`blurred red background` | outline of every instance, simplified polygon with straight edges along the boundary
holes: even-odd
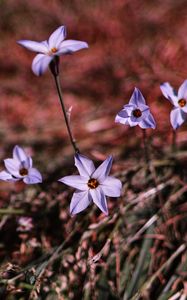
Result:
[[[176,88],[187,78],[186,64],[187,48],[186,30],[187,26],[187,20],[186,16],[187,2],[170,0],[162,1],[133,1],[123,0],[109,1],[85,0],[63,1],[58,0],[48,1],[40,0],[34,1],[8,0],[0,2],[0,110],[1,114],[0,123],[0,134],[1,138],[0,159],[10,156],[13,145],[30,146],[36,151],[37,159],[46,170],[46,158],[49,162],[50,158],[57,163],[62,159],[62,154],[69,154],[70,147],[52,76],[48,70],[43,76],[38,78],[31,72],[31,64],[35,54],[19,46],[16,41],[22,39],[29,39],[39,41],[47,39],[52,32],[60,25],[67,25],[67,39],[75,39],[88,42],[90,49],[81,51],[69,56],[62,56],[60,65],[61,79],[65,101],[67,109],[72,106],[71,124],[80,148],[87,154],[91,153],[96,156],[102,153],[103,157],[112,152],[119,156],[122,150],[139,145],[138,139],[141,134],[139,128],[132,129],[119,124],[114,123],[115,115],[128,100],[135,86],[140,88],[148,103],[157,122],[157,129],[148,131],[153,140],[154,145],[160,147],[168,144],[171,128],[169,120],[169,112],[172,108],[170,103],[162,96],[159,86],[161,82],[168,81]],[[178,139],[182,142],[186,140],[185,124],[179,131]]]
[[[43,174],[44,183],[39,186],[26,186],[20,182],[16,184],[0,181],[0,207],[5,209],[5,215],[1,215],[0,258],[4,262],[12,262],[22,267],[49,251],[64,241],[69,245],[69,234],[74,231],[78,234],[71,246],[74,266],[59,264],[59,272],[46,272],[46,278],[50,277],[51,285],[45,280],[43,294],[54,288],[53,283],[67,279],[67,292],[76,294],[68,299],[81,299],[82,291],[87,289],[84,266],[87,266],[87,260],[99,251],[108,237],[112,224],[120,224],[115,237],[116,241],[111,248],[111,257],[119,251],[118,245],[121,237],[122,243],[133,239],[135,234],[151,215],[161,210],[161,217],[155,230],[155,235],[164,236],[161,240],[155,239],[150,266],[147,273],[150,280],[150,272],[154,273],[178,246],[185,241],[186,223],[185,205],[186,181],[185,156],[173,166],[171,162],[175,157],[167,161],[172,133],[169,116],[172,106],[163,96],[159,88],[160,83],[167,81],[177,89],[187,77],[187,0],[117,0],[113,1],[95,0],[34,0],[30,1],[18,0],[0,0],[0,171],[4,168],[3,159],[11,157],[13,148],[16,144],[26,149],[33,157],[34,165]],[[108,200],[110,214],[114,217],[112,222],[97,235],[94,230],[86,242],[79,246],[85,233],[89,231],[89,223],[100,229],[104,217],[94,205],[75,218],[70,218],[69,205],[73,191],[57,181],[60,177],[77,172],[73,162],[73,152],[67,133],[53,79],[49,71],[39,78],[31,72],[31,65],[35,54],[19,46],[16,41],[22,39],[41,41],[48,39],[49,35],[60,25],[67,25],[67,39],[86,41],[90,48],[79,51],[74,54],[60,57],[60,66],[61,80],[66,108],[72,107],[71,126],[81,152],[97,161],[105,159],[107,155],[113,154],[115,159],[111,174],[123,180],[123,196],[116,200]],[[135,86],[141,90],[149,105],[157,123],[157,128],[147,130],[150,141],[152,141],[151,156],[155,158],[162,158],[153,183],[139,162],[144,159],[140,128],[130,128],[114,122],[115,116],[129,100]],[[33,218],[34,229],[29,236],[36,245],[26,246],[23,252],[23,243],[16,229],[18,216],[7,213],[6,209],[23,209],[22,214]],[[134,264],[135,277],[137,264],[133,260],[135,256],[139,258],[141,240],[137,240],[136,249],[128,254],[124,245],[121,261],[127,262],[128,274],[134,275],[128,266]],[[185,123],[178,130],[178,148],[185,149],[187,137],[186,131],[187,127]],[[157,181],[165,186],[163,193],[163,202],[157,199]],[[78,273],[77,267],[82,247],[86,260],[86,264],[82,259]],[[174,275],[179,286],[179,271],[177,263],[176,268],[169,276]],[[159,281],[160,285],[170,286],[165,278],[160,276]],[[170,219],[170,201],[174,211]],[[128,204],[139,198],[132,208]],[[162,209],[165,200],[169,205]],[[155,189],[153,196],[146,196]],[[110,272],[117,278],[117,272]],[[183,267],[184,256],[180,261]],[[166,207],[166,216],[162,217]],[[88,267],[87,276],[90,272]]]

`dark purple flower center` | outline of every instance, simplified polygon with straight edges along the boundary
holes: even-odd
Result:
[[[185,99],[182,99],[178,100],[178,103],[180,107],[184,107],[186,104],[186,100]]]
[[[133,116],[137,118],[141,117],[142,113],[140,109],[136,109],[134,110],[133,111]]]
[[[28,170],[26,168],[22,168],[19,170],[19,174],[22,176],[24,176],[28,175]]]
[[[89,188],[94,189],[98,187],[99,183],[96,179],[93,178],[89,179],[89,180],[87,184]]]

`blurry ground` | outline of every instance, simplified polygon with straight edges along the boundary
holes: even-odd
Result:
[[[167,81],[177,88],[187,77],[187,41],[186,37],[187,19],[187,1],[164,0],[148,1],[104,1],[100,0],[48,1],[41,0],[25,1],[1,0],[0,5],[0,130],[1,143],[0,152],[1,169],[3,169],[3,159],[11,156],[12,148],[16,144],[26,148],[33,156],[34,162],[45,177],[40,191],[35,187],[28,187],[0,182],[0,203],[2,208],[14,207],[25,210],[21,214],[33,217],[34,229],[25,239],[16,230],[18,216],[2,215],[0,226],[1,232],[0,257],[2,264],[2,279],[9,262],[18,268],[8,278],[15,276],[25,267],[33,262],[34,272],[52,249],[65,240],[62,258],[57,264],[51,264],[40,278],[41,282],[40,299],[169,299],[170,295],[178,293],[180,299],[185,291],[186,270],[181,269],[181,265],[186,259],[185,248],[180,251],[181,246],[185,247],[186,215],[187,210],[185,202],[186,190],[186,156],[185,152],[187,135],[185,123],[178,131],[178,152],[170,156],[171,129],[169,118],[170,105],[161,94],[159,86],[161,82]],[[82,153],[98,161],[104,160],[108,154],[113,154],[115,159],[113,171],[124,183],[124,193],[122,198],[109,200],[110,220],[104,218],[94,206],[75,218],[70,218],[68,209],[72,191],[56,181],[61,177],[75,171],[73,164],[73,153],[67,135],[52,77],[49,71],[39,78],[33,74],[30,67],[34,54],[16,44],[18,39],[45,40],[60,25],[67,25],[68,39],[88,41],[89,49],[78,52],[71,56],[61,57],[60,67],[64,98],[67,108],[72,107],[71,122],[74,134]],[[141,89],[157,122],[157,130],[148,130],[149,139],[152,143],[151,154],[154,161],[151,174],[146,175],[141,144],[141,131],[137,128],[130,128],[114,123],[115,115],[129,99],[135,86]],[[5,291],[3,283],[1,293],[3,298],[13,295],[11,299],[28,299],[31,288],[30,276],[17,281],[8,285],[10,292]],[[138,287],[142,286],[179,248],[179,254],[169,267],[161,271],[143,296],[132,298]],[[145,230],[138,235],[138,241],[131,241],[135,233],[156,214],[159,220],[155,219],[153,227],[148,225],[150,244],[146,244]],[[87,259],[100,251],[106,245],[104,261],[100,260],[97,266],[87,266]],[[146,249],[149,257],[144,257],[140,249]],[[161,190],[159,195],[153,176]],[[112,242],[108,244],[107,239],[112,233]],[[42,261],[34,263],[37,258]]]

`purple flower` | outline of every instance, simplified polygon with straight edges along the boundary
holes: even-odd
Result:
[[[135,88],[133,93],[130,99],[129,104],[125,105],[124,106],[122,110],[116,115],[115,122],[117,122],[121,123],[125,125],[129,125],[132,127],[138,125],[142,128],[144,129],[149,128],[153,128],[153,130],[156,126],[156,125],[155,121],[150,111],[149,106],[146,105],[145,100],[142,94],[138,88]]]
[[[19,225],[17,229],[17,231],[23,232],[27,231],[31,231],[29,230],[33,229],[33,221],[31,217],[20,217],[18,220],[18,225]]]
[[[59,56],[65,54],[69,54],[84,48],[88,48],[88,44],[85,42],[74,40],[64,40],[66,36],[66,28],[65,26],[61,26],[55,30],[50,36],[49,39],[41,42],[39,42],[28,40],[22,40],[18,41],[18,45],[19,44],[30,50],[38,53],[34,59],[32,63],[32,71],[38,76],[43,74],[46,70],[51,61],[53,60],[55,56]]]
[[[103,213],[108,214],[108,209],[105,195],[112,197],[120,197],[122,185],[119,179],[109,176],[108,177],[112,164],[113,156],[109,156],[96,170],[92,160],[80,154],[75,154],[75,165],[79,171],[80,175],[73,175],[64,177],[59,180],[61,182],[77,189],[73,195],[70,205],[70,214],[76,214],[84,210],[93,201],[99,208]]]
[[[27,184],[32,184],[41,183],[42,181],[42,177],[39,171],[36,169],[32,167],[32,158],[26,155],[26,154],[22,148],[16,145],[13,150],[13,158],[9,158],[4,160],[5,168],[6,166],[6,171],[1,171],[0,174],[0,180],[8,181],[13,182],[20,180],[22,180]]]
[[[170,115],[170,121],[173,128],[174,129],[176,129],[183,124],[183,123],[187,118],[187,80],[185,80],[179,88],[177,94],[168,82],[166,82],[160,85],[161,90],[164,96],[172,103],[174,107],[171,112]]]

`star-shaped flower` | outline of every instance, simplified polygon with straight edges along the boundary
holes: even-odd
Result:
[[[93,162],[88,158],[79,154],[75,154],[75,165],[79,171],[80,175],[73,175],[64,177],[59,180],[61,182],[77,189],[73,195],[70,205],[70,214],[76,214],[84,210],[93,201],[99,208],[103,213],[108,214],[108,209],[105,195],[106,196],[115,197],[120,197],[122,185],[120,180],[110,176],[108,176],[112,165],[113,158],[110,156],[96,169]]]
[[[20,217],[18,220],[18,225],[19,225],[17,229],[17,231],[22,232],[26,232],[31,230],[32,228],[33,230],[33,221],[31,217]]]
[[[85,42],[80,41],[76,40],[64,40],[66,36],[66,28],[65,26],[61,26],[55,30],[50,36],[49,39],[41,42],[32,41],[30,40],[22,40],[18,41],[18,45],[19,44],[30,50],[38,53],[34,59],[32,63],[32,71],[38,76],[43,74],[46,70],[50,63],[54,58],[55,56],[59,56],[65,54],[69,54],[84,48],[88,48],[88,44]]]
[[[4,160],[5,168],[6,166],[6,171],[1,171],[0,174],[0,180],[8,181],[13,182],[20,180],[24,180],[22,181],[27,184],[32,184],[41,183],[42,181],[42,177],[39,171],[36,169],[32,167],[32,158],[26,155],[25,151],[20,147],[16,145],[13,150],[13,158],[9,158]]]
[[[156,126],[156,125],[155,121],[150,111],[149,106],[147,106],[144,98],[142,94],[138,88],[135,88],[133,93],[130,99],[129,104],[124,105],[123,109],[116,115],[115,122],[117,122],[121,123],[125,125],[129,125],[132,127],[138,125],[142,128],[144,129],[149,128],[153,128],[153,130]]]
[[[174,107],[171,112],[170,115],[170,121],[173,128],[174,129],[176,129],[183,124],[183,123],[187,118],[187,80],[185,80],[179,88],[178,91],[178,93],[174,91],[174,90],[171,85],[167,82],[164,83],[160,85],[161,90],[163,94],[171,103]]]

